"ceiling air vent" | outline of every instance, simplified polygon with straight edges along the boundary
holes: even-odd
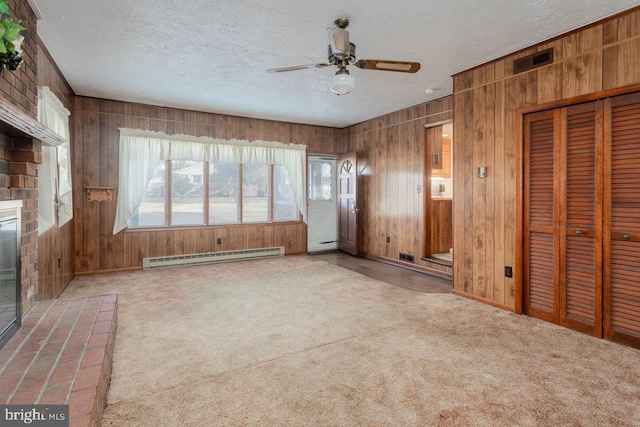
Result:
[[[545,50],[528,56],[520,59],[514,60],[514,74],[522,73],[545,65],[553,63],[553,47]]]

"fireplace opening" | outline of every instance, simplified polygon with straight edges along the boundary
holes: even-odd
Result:
[[[22,201],[0,201],[0,349],[20,327],[21,321],[21,279],[20,275],[21,269],[20,263],[21,247],[21,215]]]

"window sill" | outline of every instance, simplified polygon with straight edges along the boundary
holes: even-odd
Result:
[[[291,225],[300,225],[304,222],[299,220],[297,221],[267,222],[261,222],[238,224],[226,224],[204,225],[191,225],[177,226],[179,225],[167,226],[141,227],[129,227],[124,230],[127,233],[151,232],[166,231],[184,231],[206,229],[229,228],[237,228],[257,226],[268,226]]]

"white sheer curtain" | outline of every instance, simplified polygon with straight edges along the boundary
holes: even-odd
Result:
[[[220,162],[246,164],[280,165],[286,168],[290,177],[291,187],[295,194],[297,206],[303,217],[303,221],[307,223],[306,164],[306,146],[302,145],[263,141],[229,140],[181,135],[168,135],[163,133],[120,128],[119,183],[116,215],[113,233],[116,234],[127,227],[131,215],[142,201],[146,187],[153,176],[154,170],[161,160],[190,160],[204,162]]]
[[[69,121],[70,112],[64,107],[62,103],[47,86],[38,88],[38,121],[58,134],[65,139],[65,143],[57,148],[49,147],[43,147],[43,159],[39,170],[43,173],[39,174],[39,234],[52,226],[55,221],[54,214],[55,184],[57,175],[57,190],[59,206],[58,211],[58,227],[62,226],[73,217],[72,196],[71,161]],[[40,224],[41,215],[44,223]]]
[[[56,156],[56,147],[42,146],[42,158],[41,163],[38,167],[38,235],[42,235],[46,231],[55,225],[56,221],[55,214],[55,192],[56,176],[55,172]]]

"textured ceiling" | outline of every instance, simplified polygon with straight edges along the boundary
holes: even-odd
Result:
[[[39,35],[75,92],[81,95],[243,116],[338,127],[343,127],[450,94],[452,90],[451,75],[637,5],[637,0],[408,0],[404,1],[340,0],[134,0],[34,0],[43,17],[38,23]],[[357,58],[418,61],[423,67],[416,75],[350,68],[357,85],[351,94],[339,97],[329,91],[329,81],[335,71],[334,67],[270,74],[266,69],[326,61],[328,40],[325,29],[338,17],[349,17],[350,40],[357,45]],[[429,87],[434,93],[424,94]]]

